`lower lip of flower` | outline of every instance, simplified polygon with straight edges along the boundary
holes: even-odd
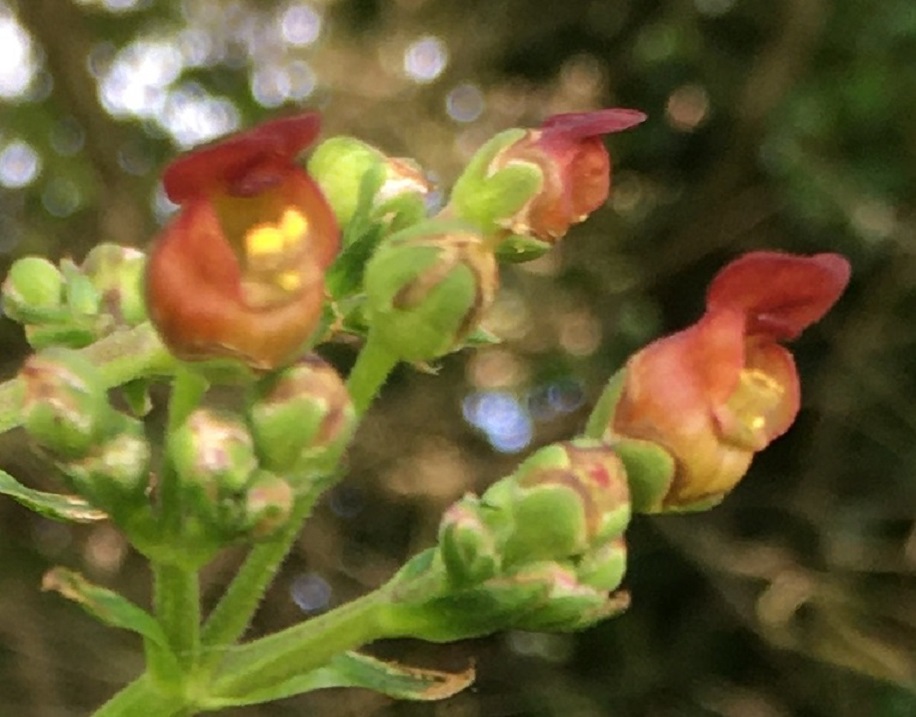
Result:
[[[766,447],[772,439],[772,421],[770,417],[780,405],[785,395],[785,388],[773,378],[762,371],[755,369],[745,369],[740,372],[738,385],[724,406],[717,408],[714,412],[721,439],[726,443],[741,449],[756,452]]]

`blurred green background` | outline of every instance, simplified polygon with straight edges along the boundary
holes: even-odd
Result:
[[[630,613],[579,635],[505,634],[443,647],[399,641],[372,647],[376,654],[449,670],[477,663],[477,687],[440,705],[399,704],[364,692],[330,692],[227,713],[242,717],[295,715],[763,717],[916,716],[916,321],[916,4],[911,0],[291,0],[0,0],[0,258],[3,267],[27,252],[80,259],[99,240],[144,246],[171,211],[157,182],[159,169],[175,152],[298,106],[322,110],[326,134],[355,134],[396,155],[416,157],[446,189],[475,148],[499,129],[536,124],[549,113],[616,105],[645,109],[651,119],[637,130],[611,137],[615,191],[608,204],[542,261],[505,270],[502,295],[488,322],[505,344],[443,361],[436,376],[400,369],[360,431],[346,481],[321,504],[269,595],[255,627],[259,632],[290,624],[377,586],[409,555],[431,544],[444,505],[510,470],[532,447],[578,432],[603,382],[637,346],[698,316],[707,279],[729,258],[750,248],[844,252],[854,263],[853,285],[836,309],[795,346],[804,386],[804,408],[794,430],[757,459],[748,477],[720,508],[690,517],[637,518],[630,532]],[[71,528],[40,519],[8,500],[0,500],[0,715],[59,717],[85,714],[140,670],[140,647],[132,637],[104,629],[57,596],[39,593],[40,576],[54,564],[67,564],[145,604],[149,583],[144,564],[109,526]],[[53,472],[12,433],[0,438],[0,467],[38,487],[55,487]],[[13,375],[26,352],[19,327],[4,319],[0,325],[3,376]],[[231,550],[204,575],[205,600],[212,604],[241,558]],[[328,351],[344,368],[353,356],[345,346]]]

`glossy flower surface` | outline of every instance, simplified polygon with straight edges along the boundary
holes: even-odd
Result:
[[[626,365],[621,394],[609,426],[610,434],[653,441],[669,451],[675,459],[675,473],[666,495],[659,496],[653,510],[686,507],[705,501],[714,502],[731,490],[746,472],[754,454],[788,429],[798,413],[800,396],[799,379],[792,355],[778,343],[796,338],[806,327],[820,319],[838,299],[849,280],[849,263],[837,254],[802,256],[772,252],[752,252],[737,259],[720,271],[708,288],[705,313],[697,323],[682,331],[658,340],[636,353]]]
[[[233,356],[258,369],[272,369],[294,360],[318,324],[324,298],[324,272],[339,251],[339,230],[330,207],[309,175],[295,163],[296,156],[316,139],[320,124],[318,116],[312,113],[268,122],[180,157],[167,167],[162,180],[167,196],[181,207],[176,217],[161,233],[151,249],[146,279],[148,313],[165,343],[175,355],[190,361]]]
[[[539,192],[509,221],[506,227],[516,234],[533,236],[544,241],[553,242],[566,234],[571,225],[581,222],[608,199],[611,183],[611,160],[602,138],[606,134],[622,131],[642,123],[647,117],[644,113],[633,109],[611,108],[597,111],[554,115],[546,119],[540,128],[529,130],[522,138],[505,148],[492,162],[491,171],[519,162],[529,162],[538,166],[543,174],[543,183]]]

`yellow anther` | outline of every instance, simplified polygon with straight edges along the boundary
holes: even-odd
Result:
[[[301,213],[291,208],[287,208],[283,213],[280,223],[280,230],[285,238],[287,245],[296,243],[301,240],[310,227],[307,218]]]
[[[251,229],[245,237],[246,254],[250,257],[259,257],[277,254],[285,250],[286,238],[280,228],[272,225],[258,225]]]
[[[276,284],[282,289],[287,292],[292,292],[297,290],[301,287],[302,281],[300,273],[293,271],[286,271],[276,276]]]

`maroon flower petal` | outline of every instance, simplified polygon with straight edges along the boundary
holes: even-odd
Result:
[[[170,200],[179,204],[213,190],[230,190],[233,195],[245,196],[257,193],[279,181],[278,172],[289,165],[295,156],[315,140],[320,130],[320,117],[316,112],[274,120],[192,151],[172,162],[164,171],[163,182],[166,193]]]
[[[824,316],[841,295],[849,280],[850,268],[848,261],[838,254],[823,254],[804,256],[775,252],[760,251],[745,254],[724,267],[713,280],[707,292],[707,310],[712,312],[724,309],[738,310],[747,314],[747,336],[766,336],[778,341],[795,339],[804,329]]]
[[[551,134],[560,135],[571,140],[577,140],[621,131],[634,127],[647,119],[647,115],[641,111],[621,108],[611,108],[601,110],[586,112],[557,114],[547,118],[541,125],[542,129]]]

